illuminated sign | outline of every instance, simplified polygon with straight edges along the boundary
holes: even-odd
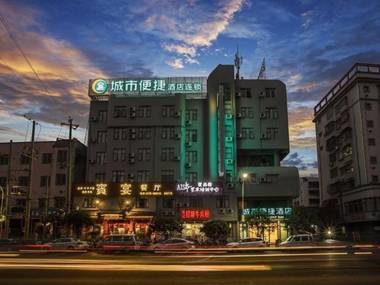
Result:
[[[87,196],[106,196],[115,197],[119,196],[126,197],[132,197],[143,196],[147,197],[152,196],[172,196],[175,184],[149,183],[133,183],[125,182],[123,183],[88,183],[84,185],[78,185],[75,189],[74,195]]]
[[[260,214],[266,214],[270,216],[277,216],[275,217],[282,216],[288,216],[292,214],[292,208],[287,207],[289,208],[245,208],[242,215],[253,216]]]
[[[118,97],[128,96],[145,95],[170,94],[182,93],[191,94],[203,93],[205,98],[207,85],[205,77],[170,77],[168,78],[154,78],[132,79],[97,79],[90,81],[89,96],[97,98],[100,97],[113,94]]]
[[[190,184],[186,182],[184,183],[177,184],[176,190],[177,192],[190,193],[218,193],[222,190],[219,186],[215,185],[211,182],[199,182],[195,185]]]
[[[181,209],[180,214],[181,219],[186,220],[206,220],[210,219],[211,215],[210,210],[208,209]]]

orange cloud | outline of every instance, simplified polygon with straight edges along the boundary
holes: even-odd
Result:
[[[298,107],[289,111],[289,129],[290,143],[292,147],[297,148],[315,148],[315,126],[312,121],[313,115],[313,108],[303,107]]]

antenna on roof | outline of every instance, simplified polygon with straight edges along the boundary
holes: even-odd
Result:
[[[240,56],[239,51],[239,47],[237,44],[237,50],[235,54],[235,58],[234,62],[236,69],[236,79],[240,79],[240,68],[243,62],[243,58],[244,57]]]
[[[265,57],[264,57],[262,62],[258,77],[258,79],[266,79],[266,68]]]

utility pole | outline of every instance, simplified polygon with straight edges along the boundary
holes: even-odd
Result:
[[[30,155],[29,176],[29,184],[27,192],[26,206],[25,219],[25,224],[24,239],[28,239],[30,234],[31,218],[31,209],[32,203],[31,205],[32,189],[33,168],[34,156],[34,149],[35,131],[36,121],[32,119],[32,133],[30,146],[31,148]]]
[[[8,238],[9,234],[9,220],[10,216],[9,213],[9,201],[11,192],[10,190],[12,186],[11,183],[11,177],[12,171],[11,173],[12,166],[13,146],[13,142],[14,141],[10,140],[9,148],[8,161],[7,181],[6,193],[5,200],[5,214],[6,218],[5,223],[5,238]]]
[[[78,128],[80,126],[77,124],[73,124],[73,120],[70,116],[68,119],[68,123],[64,122],[61,123],[61,126],[68,126],[69,128],[69,146],[68,165],[68,170],[67,189],[66,198],[67,208],[67,213],[71,213],[71,194],[72,174],[72,132],[73,128],[74,130]]]

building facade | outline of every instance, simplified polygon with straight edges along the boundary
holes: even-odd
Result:
[[[286,89],[284,84],[276,80],[251,80],[235,79],[233,65],[219,65],[208,78],[200,77],[106,80],[90,80],[89,93],[91,98],[88,151],[87,182],[73,190],[75,208],[88,211],[98,222],[102,234],[145,231],[153,217],[157,215],[171,216],[184,220],[183,236],[193,238],[199,236],[204,220],[224,220],[230,225],[231,237],[249,235],[248,230],[243,228],[240,220],[243,212],[248,215],[254,210],[267,211],[278,220],[283,218],[285,211],[291,211],[291,201],[298,193],[298,173],[296,168],[280,167],[280,161],[287,155],[289,148],[287,117]],[[244,184],[245,190],[244,212],[242,208],[241,189]],[[247,173],[247,179],[241,180],[242,173]]]
[[[320,184],[321,188],[321,202],[336,201],[344,229],[349,234],[360,235],[364,239],[380,238],[380,187],[379,180],[380,170],[379,166],[380,150],[378,146],[380,142],[380,65],[370,64],[355,64],[322,99],[315,108],[315,117]]]
[[[318,177],[314,177],[310,176],[311,177],[301,177],[300,180],[300,191],[299,196],[295,199],[293,201],[293,205],[296,207],[320,207],[320,198],[319,179]]]
[[[8,200],[8,213],[4,210],[7,220],[2,223],[4,233],[9,224],[8,232],[10,237],[22,237],[25,223],[25,211],[27,200],[27,193],[30,183],[32,183],[31,192],[31,232],[35,234],[39,233],[41,224],[46,220],[59,222],[67,210],[67,198],[68,188],[67,184],[68,174],[68,140],[58,140],[56,141],[40,141],[34,143],[34,152],[33,171],[30,177],[31,146],[29,142],[20,142],[0,143],[0,186],[2,186],[4,193],[4,199],[3,204],[5,208],[7,198]],[[72,172],[73,182],[83,181],[85,178],[87,148],[75,138],[72,144],[74,162],[73,163]],[[49,232],[53,231],[53,225],[49,225]],[[8,195],[6,195],[8,189]]]

